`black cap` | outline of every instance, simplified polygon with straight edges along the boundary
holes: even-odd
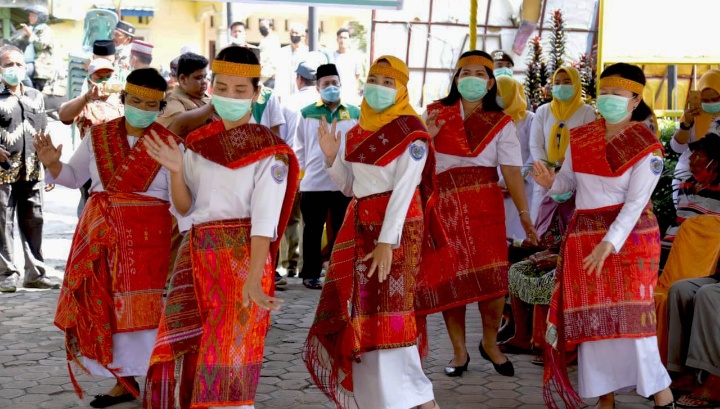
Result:
[[[115,55],[116,49],[113,40],[95,40],[93,44],[93,54],[97,56],[108,56]]]
[[[499,61],[503,61],[508,62],[514,67],[514,62],[510,55],[501,50],[496,50],[491,53],[493,61],[495,62]]]
[[[709,159],[714,160],[720,162],[720,135],[713,132],[708,133],[702,138],[696,141],[689,143],[689,147],[691,151],[699,150],[705,152]]]
[[[127,22],[121,20],[120,22],[119,20],[115,28],[115,29],[129,36],[133,37],[135,36],[136,28],[131,24]]]
[[[339,74],[335,65],[336,64],[323,64],[318,67],[316,71],[316,80],[320,80],[320,78],[328,76],[339,76]]]

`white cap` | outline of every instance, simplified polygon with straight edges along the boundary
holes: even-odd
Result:
[[[104,58],[95,58],[90,64],[88,70],[88,74],[91,75],[98,71],[105,70],[113,71],[114,73],[114,68],[112,63],[108,60]]]

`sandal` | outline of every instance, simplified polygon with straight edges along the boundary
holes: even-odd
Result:
[[[314,289],[321,290],[323,287],[322,283],[320,279],[303,279],[303,284],[306,288],[310,289]]]
[[[531,362],[533,365],[544,366],[544,359],[543,355],[537,355],[532,358]]]
[[[676,407],[687,408],[720,408],[720,401],[718,401],[692,394],[688,394],[680,397],[676,402]]]

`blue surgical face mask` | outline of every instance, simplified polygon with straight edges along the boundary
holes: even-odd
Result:
[[[340,87],[330,85],[326,87],[320,91],[321,97],[324,101],[332,103],[336,102],[340,99],[340,95],[341,91]]]
[[[502,67],[500,68],[494,69],[493,72],[494,76],[496,77],[504,75],[511,77],[513,76],[513,71],[511,68],[507,67]]]
[[[597,108],[599,112],[608,123],[615,124],[623,121],[631,115],[627,110],[630,98],[614,95],[601,95],[597,97]]]
[[[552,199],[558,203],[563,203],[570,199],[573,195],[573,191],[561,194],[554,194],[550,196]]]
[[[503,100],[501,96],[497,96],[496,99],[496,101],[499,107],[504,109],[505,108]]]
[[[16,66],[7,67],[3,68],[2,77],[7,84],[11,86],[15,86],[19,84],[26,76],[26,72],[24,67]]]
[[[251,109],[252,105],[252,99],[236,99],[218,96],[219,95],[213,95],[211,100],[216,112],[222,119],[230,122],[234,122],[239,120],[246,116]]]
[[[487,80],[485,79],[473,76],[467,76],[469,77],[464,77],[458,80],[457,84],[458,90],[464,99],[470,102],[475,102],[483,98],[487,93]]]
[[[720,102],[714,102],[710,103],[701,103],[702,109],[706,112],[713,115],[719,113],[720,113]]]
[[[125,108],[125,117],[129,124],[134,127],[143,129],[148,127],[156,121],[160,111],[146,111],[132,106],[126,103]]]
[[[366,84],[364,87],[364,99],[376,112],[381,112],[395,104],[395,100],[398,90],[375,84]]]
[[[556,98],[561,101],[568,101],[572,99],[574,95],[574,89],[573,85],[554,85],[552,88],[552,95]]]

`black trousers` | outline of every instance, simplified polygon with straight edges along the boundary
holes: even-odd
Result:
[[[322,241],[323,229],[329,216],[332,231],[336,237],[343,222],[346,211],[351,199],[338,191],[319,191],[315,192],[302,192],[301,201],[301,210],[304,223],[303,240],[303,267],[299,277],[306,279],[319,278],[322,270]],[[334,243],[328,243],[331,248]]]
[[[14,183],[0,185],[0,277],[6,277],[15,274],[19,274],[19,269],[15,263],[14,256],[14,226],[16,213],[25,262],[24,269],[25,274],[24,283],[33,282],[45,276],[45,266],[41,248],[43,227],[43,193],[44,183],[40,181],[19,181]]]

